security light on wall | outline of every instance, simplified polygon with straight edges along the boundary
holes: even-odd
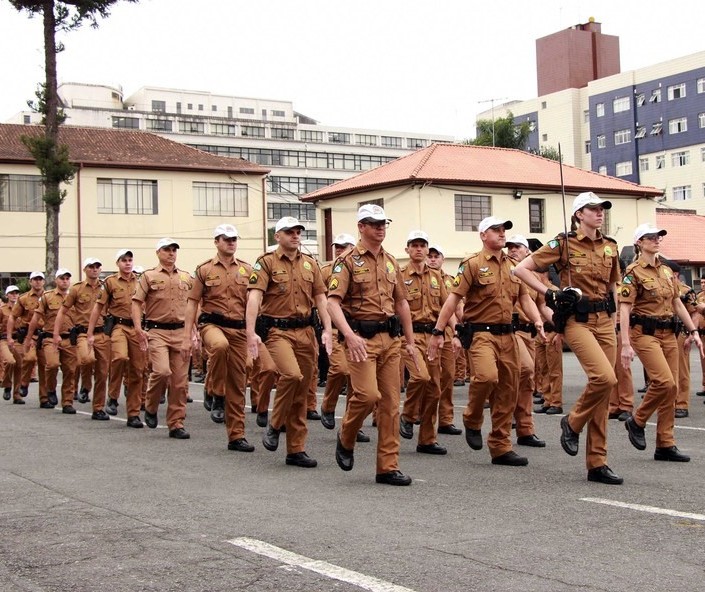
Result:
[[[513,193],[513,197],[516,199],[521,199],[523,192],[522,190],[515,189]]]

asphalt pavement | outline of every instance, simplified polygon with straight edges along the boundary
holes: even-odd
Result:
[[[545,449],[515,447],[530,460],[528,467],[491,466],[488,450],[471,451],[463,436],[439,435],[439,442],[450,450],[447,456],[418,455],[415,441],[401,441],[400,467],[415,479],[411,487],[393,487],[374,483],[376,432],[367,419],[365,429],[373,441],[356,447],[354,471],[344,474],[334,460],[335,433],[310,420],[307,452],[320,463],[314,470],[285,466],[285,434],[276,453],[264,450],[254,414],[247,413],[247,437],[256,447],[255,453],[228,452],[224,427],[213,423],[202,405],[203,386],[192,383],[186,426],[193,438],[184,442],[168,438],[167,429],[127,429],[122,399],[118,417],[106,422],[91,421],[89,404],[76,404],[78,415],[39,409],[35,383],[23,407],[0,400],[0,591],[19,591],[339,591],[414,592],[467,591],[702,591],[705,566],[705,406],[701,397],[691,396],[689,418],[676,420],[677,446],[693,458],[688,464],[653,461],[655,424],[647,426],[647,451],[639,452],[629,444],[623,422],[609,421],[609,465],[626,480],[623,486],[610,486],[586,481],[583,447],[577,457],[566,456],[559,443],[559,416],[534,415],[537,434],[548,442]],[[569,409],[586,381],[572,353],[565,353],[564,408]],[[467,387],[455,387],[456,425],[461,426]],[[700,362],[692,353],[692,393],[701,388]],[[640,363],[634,362],[635,389],[643,385]],[[337,412],[338,422],[346,403],[342,397]]]

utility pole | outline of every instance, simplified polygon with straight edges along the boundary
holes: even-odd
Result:
[[[495,124],[494,109],[494,105],[495,101],[507,100],[509,97],[502,97],[498,98],[492,98],[478,101],[477,103],[480,104],[491,102],[492,127],[492,146],[495,147]]]

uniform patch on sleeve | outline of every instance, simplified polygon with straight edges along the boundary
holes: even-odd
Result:
[[[547,244],[550,248],[554,249],[558,247],[560,242],[554,239],[552,240],[550,240]]]
[[[249,280],[249,284],[256,284],[258,280],[258,274],[254,272],[250,275]]]
[[[338,278],[332,278],[330,281],[329,286],[329,290],[334,290],[338,287],[339,283]]]
[[[259,262],[256,262],[253,267],[254,270],[258,271],[262,269],[261,266]]]
[[[458,274],[453,280],[453,286],[459,286],[461,281],[461,274]]]
[[[333,273],[338,273],[342,271],[342,263],[338,263],[333,269]]]
[[[621,290],[620,295],[625,298],[629,297],[631,293],[631,291],[630,287],[626,286],[623,286]]]
[[[623,280],[623,283],[626,284],[632,284],[633,282],[633,276],[629,275],[626,275]]]

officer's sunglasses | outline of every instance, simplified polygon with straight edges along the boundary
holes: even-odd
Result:
[[[641,237],[641,240],[657,241],[661,239],[662,237],[660,234],[656,233],[652,233],[650,234],[646,234]]]

